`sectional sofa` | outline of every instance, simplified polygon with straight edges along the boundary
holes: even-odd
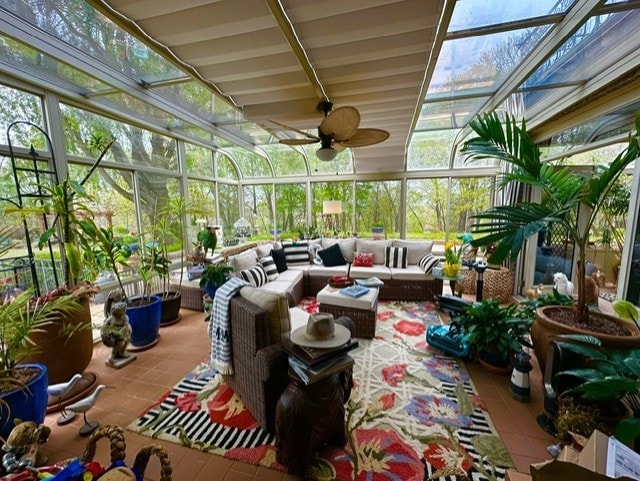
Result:
[[[379,277],[384,283],[379,292],[379,299],[429,301],[442,292],[442,280],[430,275],[430,268],[434,266],[438,259],[431,255],[433,243],[429,241],[375,240],[355,238],[339,239],[323,238],[298,242],[267,243],[229,257],[228,262],[233,267],[235,276],[242,277],[255,287],[278,293],[284,293],[289,297],[291,305],[297,304],[303,296],[315,296],[335,276],[348,276],[354,278]]]

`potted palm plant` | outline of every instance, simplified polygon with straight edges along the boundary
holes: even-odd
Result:
[[[28,290],[13,296],[8,285],[0,285],[2,296],[0,300],[0,435],[5,440],[14,425],[13,419],[17,418],[42,423],[47,409],[48,400],[47,391],[47,365],[40,363],[27,363],[26,359],[33,358],[43,348],[41,344],[37,343],[34,336],[51,325],[57,323],[61,314],[75,314],[81,308],[72,294],[63,295],[47,300],[36,298]],[[67,339],[77,331],[78,326],[73,326],[66,324],[57,334]],[[6,239],[12,227],[5,227],[0,232],[0,238]],[[0,249],[0,255],[8,251],[11,245],[7,244]]]
[[[182,196],[166,199],[156,217],[156,229],[160,253],[167,262],[168,269],[162,272],[160,276],[162,286],[161,291],[156,294],[161,298],[161,326],[166,326],[175,323],[180,319],[181,291],[184,274],[186,237],[185,220],[187,215],[194,215],[203,214],[202,210],[192,206]],[[177,242],[179,246],[179,255],[180,253],[177,289],[170,290],[170,266],[169,257],[170,246]],[[202,245],[206,249],[210,248],[215,249],[217,239],[214,234],[213,247],[210,242]]]
[[[575,173],[568,167],[558,167],[542,162],[539,148],[528,134],[525,121],[519,124],[514,117],[507,116],[504,126],[496,112],[485,114],[469,123],[477,135],[463,143],[462,154],[470,161],[488,158],[499,159],[511,168],[502,179],[501,188],[518,182],[541,190],[541,202],[519,201],[513,204],[497,206],[476,215],[475,232],[485,235],[472,240],[473,246],[486,246],[494,243],[496,247],[488,262],[500,264],[508,256],[515,258],[524,246],[526,240],[553,223],[563,227],[576,248],[577,260],[575,279],[577,283],[577,300],[572,307],[551,306],[538,309],[532,328],[532,339],[540,366],[544,369],[548,342],[553,335],[566,332],[589,333],[601,338],[606,346],[631,345],[640,343],[640,331],[633,325],[611,316],[590,312],[586,300],[585,262],[589,239],[595,220],[613,185],[623,172],[640,154],[638,132],[640,120],[636,118],[636,134],[630,135],[627,147],[605,168],[596,170],[590,175]],[[615,334],[595,333],[593,329],[605,330],[605,326]],[[580,222],[578,216],[579,209],[581,214]]]

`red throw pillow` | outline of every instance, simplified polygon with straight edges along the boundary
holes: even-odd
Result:
[[[374,254],[366,252],[357,252],[354,257],[353,266],[356,267],[373,267],[373,260]]]

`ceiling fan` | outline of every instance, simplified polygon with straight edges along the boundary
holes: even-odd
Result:
[[[391,135],[387,131],[380,129],[367,128],[359,129],[360,119],[360,113],[356,108],[349,106],[339,107],[333,110],[333,103],[326,101],[321,101],[317,107],[325,116],[318,128],[318,135],[316,136],[300,130],[278,124],[304,135],[305,139],[281,139],[280,143],[288,145],[302,145],[320,142],[322,146],[315,152],[319,160],[330,161],[336,157],[337,153],[348,147],[360,147],[372,145],[386,140]]]

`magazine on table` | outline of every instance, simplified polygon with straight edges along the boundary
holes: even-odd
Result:
[[[360,285],[356,284],[351,286],[350,286],[340,290],[340,293],[355,298],[360,297],[368,293],[370,289]]]
[[[284,339],[282,342],[282,347],[289,355],[297,358],[309,366],[314,366],[324,361],[329,358],[337,357],[339,354],[343,354],[357,347],[358,347],[358,341],[352,338],[343,345],[335,348],[316,348],[298,345],[294,343],[289,339]]]
[[[377,277],[374,276],[366,279],[356,279],[356,284],[366,287],[378,287],[384,285],[383,281]]]
[[[312,368],[293,356],[289,356],[289,366],[304,383],[308,385],[334,374],[341,372],[350,367],[354,364],[354,359],[345,354],[328,359],[324,362]]]

